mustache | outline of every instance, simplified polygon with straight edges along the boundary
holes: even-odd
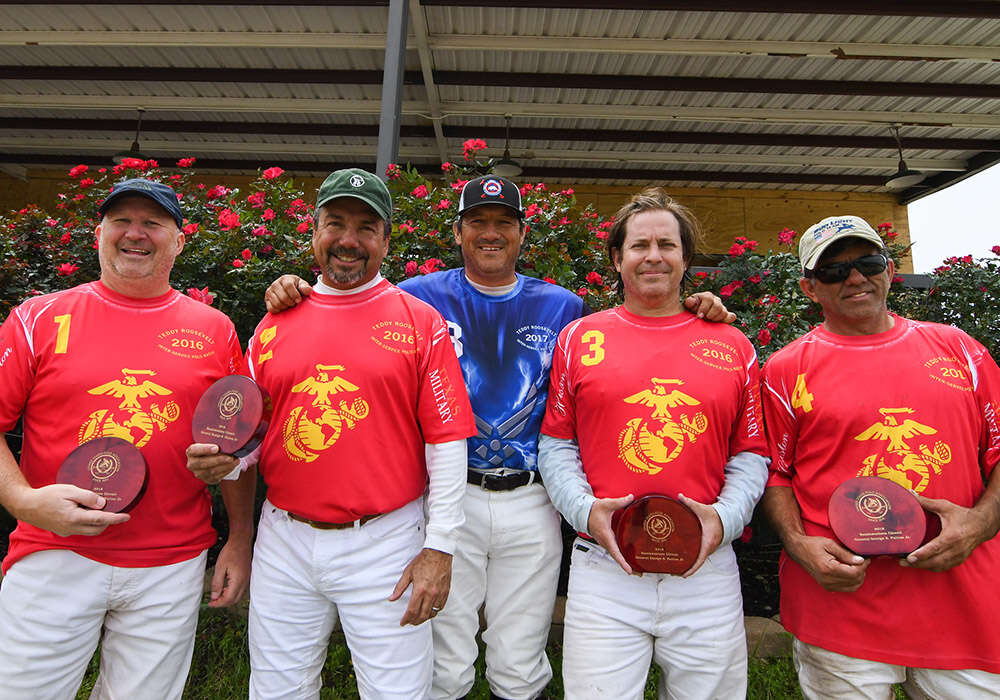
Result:
[[[369,257],[368,252],[361,248],[351,248],[343,246],[336,246],[328,249],[328,253],[338,257],[352,257],[367,260]]]

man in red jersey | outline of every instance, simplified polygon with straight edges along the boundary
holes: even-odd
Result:
[[[609,257],[618,273],[625,304],[572,322],[561,331],[553,360],[551,385],[540,445],[539,467],[553,503],[582,535],[574,542],[565,620],[563,679],[568,700],[641,697],[651,657],[663,671],[659,697],[732,698],[745,696],[747,660],[739,577],[731,541],[743,531],[768,476],[756,354],[746,337],[732,327],[706,322],[685,310],[681,302],[681,284],[694,253],[697,223],[690,212],[658,188],[637,195],[618,212],[608,238]],[[697,559],[683,577],[647,573],[636,577],[621,553],[611,527],[612,514],[637,498],[656,493],[679,499],[696,513],[703,529]]]
[[[255,548],[249,624],[252,698],[316,698],[332,625],[339,615],[351,652],[361,697],[413,700],[429,695],[432,671],[431,626],[425,623],[443,608],[449,592],[452,555],[463,517],[462,500],[466,475],[466,438],[477,433],[460,370],[444,319],[433,308],[384,280],[378,271],[388,247],[392,203],[387,187],[378,177],[361,169],[332,172],[318,191],[312,247],[321,275],[309,296],[293,309],[262,319],[247,351],[252,374],[274,399],[273,423],[261,450],[260,469],[268,489]]]
[[[799,243],[803,293],[823,308],[824,323],[773,355],[765,366],[763,396],[773,461],[763,504],[785,545],[781,569],[781,620],[794,636],[795,662],[806,698],[891,698],[891,684],[902,683],[910,697],[965,698],[1000,696],[1000,636],[993,621],[1000,619],[1000,600],[990,593],[1000,578],[1000,478],[994,468],[1000,455],[996,410],[1000,397],[1000,370],[983,346],[956,328],[906,319],[888,311],[886,300],[895,269],[878,234],[859,216],[838,216],[825,219],[806,230]],[[941,533],[904,558],[861,558],[837,542],[830,528],[826,507],[835,488],[854,476],[881,476],[913,490],[924,509],[941,517]]]
[[[202,393],[217,379],[242,368],[242,356],[233,324],[223,314],[170,288],[168,275],[183,246],[182,215],[174,191],[164,184],[135,178],[117,184],[98,209],[103,218],[97,230],[101,280],[26,301],[12,311],[0,330],[0,426],[6,432],[23,415],[24,441],[19,465],[5,443],[0,443],[0,503],[20,521],[10,539],[0,594],[0,696],[14,699],[73,698],[99,641],[102,665],[92,698],[180,698],[192,655],[207,550],[217,539],[210,523],[211,500],[204,484],[187,470],[183,451],[190,441],[191,415]],[[119,437],[136,445],[150,469],[145,493],[128,514],[104,512],[105,497],[55,480],[62,460],[82,442],[101,437]],[[246,477],[221,487],[229,516],[229,539],[217,562],[210,606],[230,605],[243,596],[249,579],[253,478]]]

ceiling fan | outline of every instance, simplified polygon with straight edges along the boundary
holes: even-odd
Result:
[[[523,171],[521,164],[511,158],[510,149],[510,126],[512,114],[505,114],[506,128],[506,136],[504,152],[502,158],[494,163],[491,170],[495,174],[504,177],[512,178],[520,175]]]
[[[898,124],[890,127],[892,131],[896,142],[899,155],[899,160],[897,172],[883,183],[886,189],[895,192],[902,191],[919,183],[926,179],[927,175],[918,171],[909,169],[904,160],[899,132],[900,128]]]
[[[141,151],[139,141],[142,116],[145,110],[141,107],[137,109],[137,123],[135,137],[133,142],[128,150],[116,153],[112,157],[113,162],[120,164],[126,158],[133,158],[147,161],[149,157]]]

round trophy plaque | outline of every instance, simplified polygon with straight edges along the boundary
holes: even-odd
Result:
[[[835,490],[829,502],[828,511],[830,526],[838,540],[851,551],[861,556],[907,556],[924,542],[928,527],[928,520],[925,513],[911,492],[893,481],[878,477],[855,477],[846,481]]]
[[[56,482],[72,484],[80,488],[92,491],[104,497],[106,501],[103,510],[110,512],[127,512],[137,504],[145,489],[148,476],[148,467],[140,450],[124,439],[113,437],[98,437],[77,446],[64,460],[57,473]]]
[[[199,401],[193,414],[192,429],[194,442],[218,445],[221,453],[239,457],[247,455],[260,445],[267,431],[271,410],[271,402],[266,393],[251,378],[241,375],[229,375],[218,380],[209,387]]]
[[[674,499],[661,495],[648,495],[633,502],[617,513],[613,527],[617,543],[625,559],[636,572],[678,574],[686,572],[696,560],[701,547],[702,529],[698,517],[691,509]]]

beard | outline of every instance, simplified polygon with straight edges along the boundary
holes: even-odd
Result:
[[[335,282],[342,285],[351,285],[360,282],[365,276],[369,259],[368,255],[362,250],[337,247],[329,251],[325,271],[328,276]],[[338,256],[347,257],[357,257],[355,263],[348,267],[338,260]],[[360,267],[356,267],[357,261],[362,263]]]

